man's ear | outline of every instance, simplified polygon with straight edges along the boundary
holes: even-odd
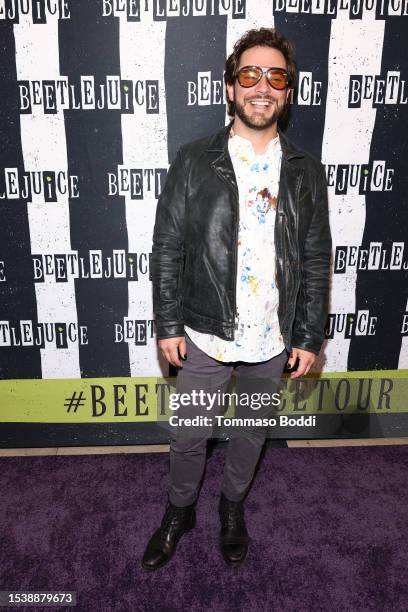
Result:
[[[234,101],[234,84],[226,84],[226,87],[228,95],[229,100]]]

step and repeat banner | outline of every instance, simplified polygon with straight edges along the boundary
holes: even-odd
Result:
[[[297,382],[297,398],[281,409],[294,418],[314,412],[319,418],[314,427],[304,428],[298,420],[291,429],[276,431],[276,436],[299,437],[408,435],[408,406],[404,402],[408,361],[407,261],[408,119],[407,0],[0,0],[0,445],[5,446],[37,446],[164,442],[167,430],[159,425],[168,411],[166,396],[174,385],[174,373],[158,354],[152,305],[150,257],[156,205],[170,164],[181,144],[206,135],[228,123],[223,78],[225,60],[236,40],[250,27],[275,27],[295,45],[299,76],[286,135],[322,160],[326,166],[333,245],[331,300],[324,347],[316,363],[313,391],[305,393]],[[350,380],[362,386],[350,390]],[[331,390],[321,401],[321,389]]]

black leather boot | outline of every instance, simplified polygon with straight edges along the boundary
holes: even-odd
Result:
[[[177,544],[182,535],[195,527],[196,519],[196,515],[195,510],[196,502],[188,506],[182,507],[175,506],[168,500],[166,506],[165,512],[159,528],[154,532],[149,541],[145,550],[141,563],[144,569],[153,570],[158,569],[167,563],[172,557],[176,549]]]
[[[224,561],[230,566],[236,566],[242,563],[246,557],[250,540],[247,530],[244,517],[244,509],[242,500],[237,502],[227,499],[223,493],[221,493],[218,509],[221,523],[220,544],[220,548]]]

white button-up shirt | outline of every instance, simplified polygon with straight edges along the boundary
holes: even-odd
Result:
[[[252,362],[265,361],[282,352],[285,347],[280,330],[277,312],[279,297],[275,277],[275,258],[274,229],[282,152],[278,135],[268,143],[266,150],[261,154],[256,154],[250,140],[235,134],[229,138],[228,146],[236,177],[239,194],[239,213],[236,296],[238,317],[235,322],[237,327],[234,340],[224,340],[215,335],[199,332],[185,325],[185,332],[199,348],[212,357],[220,361],[239,361]]]

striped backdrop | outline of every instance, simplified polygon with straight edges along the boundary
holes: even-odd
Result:
[[[408,369],[407,247],[408,131],[408,62],[407,43],[408,3],[399,0],[0,0],[0,379],[9,380],[151,377],[168,375],[167,365],[158,357],[153,317],[149,261],[156,204],[170,164],[181,144],[210,133],[228,122],[222,81],[225,59],[238,37],[251,27],[274,26],[295,44],[299,76],[298,91],[292,102],[287,136],[323,160],[327,170],[333,249],[333,271],[327,341],[315,367],[327,373]]]

